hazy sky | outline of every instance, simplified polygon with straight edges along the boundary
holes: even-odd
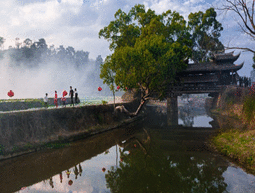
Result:
[[[110,52],[108,48],[110,43],[103,39],[99,39],[98,33],[101,29],[109,24],[114,18],[114,14],[119,8],[127,12],[136,4],[144,4],[146,8],[150,8],[160,14],[169,9],[177,11],[186,18],[190,12],[204,11],[213,5],[220,6],[220,3],[225,1],[201,0],[115,0],[33,0],[0,0],[0,36],[4,37],[6,41],[4,45],[4,49],[8,49],[9,45],[15,46],[15,38],[19,37],[22,43],[27,37],[36,42],[39,38],[44,38],[49,46],[53,44],[57,47],[62,44],[65,47],[70,46],[74,47],[76,51],[81,50],[88,51],[90,59],[94,59],[100,54],[104,59]],[[218,20],[223,24],[224,30],[221,39],[224,45],[239,46],[245,46],[250,45],[251,49],[254,42],[239,31],[237,26],[235,15],[230,14],[218,13]],[[236,62],[238,64],[245,62],[243,69],[239,71],[239,74],[249,76],[252,69],[252,54],[244,52]],[[234,52],[237,54],[238,50]]]

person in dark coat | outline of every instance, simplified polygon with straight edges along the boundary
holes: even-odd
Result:
[[[75,97],[75,103],[78,104],[78,93],[76,87],[74,91]]]
[[[69,94],[71,101],[71,105],[75,106],[74,105],[74,103],[73,98],[74,92],[72,88],[72,86],[70,86],[70,90]]]

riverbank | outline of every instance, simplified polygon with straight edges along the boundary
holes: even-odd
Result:
[[[219,152],[235,161],[237,163],[252,173],[255,173],[255,130],[249,130],[243,131],[235,129],[231,129],[233,130],[225,131],[220,133],[211,140]]]
[[[252,173],[255,173],[255,124],[255,120],[254,115],[252,118],[248,119],[243,107],[247,94],[247,90],[243,88],[233,87],[232,88],[228,88],[221,94],[218,97],[211,101],[211,108],[210,112],[218,124],[220,130],[216,136],[211,139],[211,144],[217,151],[231,159],[231,160],[247,170]]]
[[[97,105],[79,106],[63,108],[51,108],[47,109],[43,108],[39,109],[34,109],[20,111],[4,112],[1,113],[0,126],[0,160],[41,150],[47,148],[56,148],[64,146],[73,141],[85,138],[89,136],[93,135],[128,125],[140,120],[143,116],[136,117],[131,119],[126,115],[123,114],[113,115],[114,108],[112,103],[106,105]],[[129,111],[135,111],[140,102],[135,100],[130,102],[126,102],[125,106]],[[120,103],[116,105],[121,105],[124,103]]]

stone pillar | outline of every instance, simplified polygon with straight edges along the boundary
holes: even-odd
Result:
[[[178,125],[178,107],[177,96],[175,95],[171,95],[173,96],[168,96],[167,99],[167,121],[169,126],[173,126]]]

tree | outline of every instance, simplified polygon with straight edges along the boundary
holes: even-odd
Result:
[[[246,34],[253,40],[255,40],[255,33],[254,14],[254,7],[255,1],[253,0],[227,0],[223,1],[225,2],[221,7],[217,7],[218,10],[221,10],[226,12],[230,11],[235,13],[235,14],[240,20],[236,22],[238,24],[241,31]],[[239,49],[251,52],[254,54],[255,54],[255,49],[247,47],[225,47],[228,49]]]
[[[222,43],[219,41],[220,33],[223,29],[222,25],[218,22],[216,18],[217,14],[214,9],[215,8],[209,8],[211,9],[207,9],[205,13],[201,12],[201,11],[194,13],[190,13],[188,19],[189,17],[189,20],[188,25],[191,31],[192,37],[193,46],[192,47],[192,60],[196,62],[201,62],[208,61],[211,56],[212,52],[220,52],[224,51],[224,47]]]
[[[101,71],[100,78],[102,78],[104,83],[108,84],[110,86],[113,82],[124,90],[126,88],[134,88],[141,91],[141,102],[136,112],[131,115],[137,115],[144,103],[151,98],[153,94],[157,93],[158,98],[165,98],[168,85],[175,80],[175,74],[188,67],[184,60],[191,56],[191,46],[190,35],[184,19],[179,13],[168,10],[160,15],[158,15],[150,9],[146,11],[144,5],[136,5],[130,10],[128,14],[119,9],[116,13],[114,21],[111,21],[109,25],[100,30],[99,37],[103,37],[111,42],[110,45],[110,49],[113,50],[113,54],[109,55],[101,66]]]
[[[165,139],[161,141],[161,137],[158,132],[153,132],[153,135],[144,128],[144,133],[135,134],[124,142],[120,144],[124,147],[120,150],[120,156],[119,167],[111,167],[111,169],[107,171],[105,175],[107,188],[113,193],[148,192],[215,192],[222,192],[226,191],[227,184],[225,182],[222,174],[226,171],[227,167],[223,165],[219,164],[219,160],[206,156],[200,156],[194,153],[192,159],[188,154],[182,153],[177,156],[170,152],[169,149],[178,147],[179,146],[172,146],[169,148],[169,142],[167,138],[169,135],[162,137]],[[171,138],[171,142],[175,139]]]
[[[2,47],[3,43],[4,45],[5,39],[3,37],[0,37],[0,47]]]
[[[23,42],[26,48],[27,46],[29,49],[32,44],[32,40],[28,38],[26,38]]]

